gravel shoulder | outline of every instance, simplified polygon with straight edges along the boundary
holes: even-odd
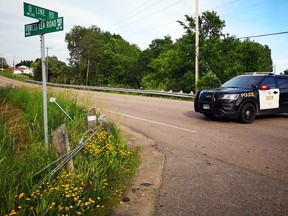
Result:
[[[158,195],[162,180],[162,172],[165,160],[164,156],[157,147],[156,143],[151,139],[141,134],[126,127],[121,126],[121,130],[124,132],[125,136],[128,141],[130,146],[133,147],[140,146],[141,148],[140,156],[141,160],[141,163],[138,168],[131,185],[128,189],[125,195],[115,211],[112,215],[115,216],[149,216],[154,215],[155,211],[156,200]]]

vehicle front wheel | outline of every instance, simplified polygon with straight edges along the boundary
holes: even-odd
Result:
[[[246,103],[242,108],[240,111],[238,118],[242,123],[248,124],[253,122],[256,116],[256,110],[255,106],[251,103]]]

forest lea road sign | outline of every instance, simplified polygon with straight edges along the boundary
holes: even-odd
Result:
[[[40,20],[47,20],[54,19],[58,18],[58,12],[57,12],[43,8],[33,5],[29,4],[24,2],[24,16],[30,17],[33,18]]]
[[[33,36],[37,35],[41,35],[47,33],[55,32],[59,31],[63,31],[63,17],[58,18],[44,21],[40,21],[35,23],[27,24],[25,26],[25,37]]]

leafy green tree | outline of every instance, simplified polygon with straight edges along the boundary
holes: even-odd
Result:
[[[173,49],[173,42],[171,38],[172,37],[168,35],[161,39],[154,39],[151,43],[148,48],[141,52],[138,59],[138,68],[137,66],[138,74],[138,80],[140,80],[150,73],[154,73],[154,72],[153,68],[149,67],[149,64],[155,59],[159,57],[159,55],[167,51],[168,50]],[[146,80],[145,83],[141,83],[146,89],[148,84],[149,85],[146,81],[151,79],[143,79]],[[147,77],[151,77],[153,76],[149,76]]]
[[[154,39],[149,46],[149,48],[151,51],[152,55],[151,57],[155,58],[159,56],[162,53],[166,51],[171,49],[173,46],[173,42],[171,38],[172,37],[168,35],[163,37],[165,38],[163,39]]]
[[[59,60],[58,59],[56,56],[50,56],[46,58],[46,63],[49,62],[48,63],[48,69],[47,67],[47,63],[46,66],[46,77],[48,82],[68,83],[67,82],[67,80],[69,71],[69,67],[63,62]],[[31,67],[33,68],[34,76],[34,80],[41,81],[42,81],[42,65],[41,60],[42,59],[38,58],[33,62],[32,61]],[[47,68],[48,70],[48,74],[47,72]]]
[[[272,67],[271,51],[268,46],[263,46],[255,42],[247,40],[242,42],[234,36],[225,35],[221,33],[225,25],[225,21],[221,20],[219,16],[215,12],[205,12],[199,16],[200,46],[199,65],[200,77],[209,71],[211,71],[223,82],[235,76],[243,73],[247,71],[271,71]],[[179,40],[184,44],[180,46],[183,51],[190,43],[190,49],[194,51],[190,55],[190,61],[194,62],[195,50],[195,43],[192,41],[188,42],[183,40],[188,36],[194,40],[195,40],[195,18],[186,15],[186,22],[178,21],[186,31],[186,34]],[[191,63],[190,68],[194,67]],[[189,54],[189,51],[185,52]]]
[[[6,59],[4,57],[0,57],[0,67],[2,68],[3,65],[3,69],[8,68],[8,65]]]
[[[219,38],[222,34],[223,36],[222,31],[225,26],[225,21],[220,19],[220,18],[215,11],[204,11],[199,17],[199,37],[205,39],[209,39],[215,37]],[[178,21],[183,27],[186,31],[187,34],[192,33],[196,34],[195,33],[196,19],[190,16],[186,15],[185,14],[186,19],[186,23],[182,21]]]
[[[42,59],[38,58],[31,64],[31,66],[33,69],[34,76],[34,80],[38,81],[42,81],[42,71],[41,60]]]
[[[48,56],[50,57],[46,57],[46,68],[48,64],[48,68],[45,69],[48,70],[47,81],[50,82],[60,82],[64,83],[65,81],[65,77],[67,74],[69,70],[69,68],[66,64],[66,63],[59,60],[58,59],[56,56]]]
[[[87,31],[88,30],[84,27],[78,26],[74,26],[70,31],[70,32],[66,34],[65,39],[67,43],[67,47],[69,51],[70,55],[70,60],[69,58],[70,65],[72,68],[71,72],[73,73],[73,77],[75,77],[70,81],[73,83],[77,82],[78,84],[82,83],[85,76],[83,73],[85,74],[83,67],[83,63],[82,58],[84,50],[84,48],[81,42]]]
[[[154,86],[158,89],[161,88],[161,89],[168,90],[172,89],[177,91],[182,89],[181,88],[180,82],[183,75],[180,70],[181,70],[181,65],[182,61],[179,54],[178,50],[175,50],[171,49],[159,55],[159,57],[154,59],[149,65],[149,67],[153,68],[156,72],[154,72],[158,74],[158,86]]]
[[[105,69],[102,74],[106,76],[104,84],[108,84],[112,86],[140,87],[139,86],[137,71],[137,64],[140,52],[139,48],[135,45],[131,45],[119,36],[114,35],[109,41],[106,45],[104,51],[104,57],[102,63],[102,65]]]
[[[267,45],[264,46],[258,43],[250,41],[251,40],[245,40],[245,41],[241,43],[241,48],[240,52],[242,53],[242,64],[244,65],[246,73],[247,72],[270,71],[272,71],[272,66],[271,51]]]
[[[90,85],[105,85],[138,88],[142,86],[147,89],[160,89],[177,91],[182,90],[188,93],[195,88],[195,74],[194,70],[195,66],[195,20],[192,16],[185,15],[186,21],[178,21],[186,31],[182,37],[173,42],[170,36],[166,36],[161,39],[154,39],[151,43],[148,48],[142,51],[135,45],[131,45],[120,36],[106,32],[95,26],[87,28],[79,26],[74,26],[72,30],[67,34],[65,38],[70,55],[70,67],[68,71],[63,69],[59,72],[54,72],[58,77],[67,78],[70,83],[74,83]],[[199,84],[203,86],[213,86],[213,82],[218,85],[235,76],[243,73],[247,71],[272,71],[272,66],[271,51],[268,46],[259,44],[249,40],[241,41],[234,36],[225,35],[221,32],[225,26],[225,21],[220,19],[216,12],[206,11],[199,16],[200,44],[199,66],[200,70],[200,77]]]
[[[138,67],[137,63],[140,52],[140,50],[136,45],[131,45],[119,35],[113,35],[108,32],[104,32],[99,28],[95,26],[92,26],[88,28],[84,28],[76,25],[65,37],[68,44],[68,48],[71,56],[70,63],[74,72],[75,79],[77,79],[79,84],[94,85],[132,86],[139,86],[139,80],[136,68]]]
[[[218,87],[221,85],[221,81],[220,80],[213,72],[209,71],[208,72],[203,75],[203,76],[199,78],[197,85],[198,85],[199,89],[208,89]]]
[[[288,75],[288,69],[287,69],[282,72],[287,75]]]

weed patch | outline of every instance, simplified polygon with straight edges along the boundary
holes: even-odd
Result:
[[[121,133],[113,123],[102,123],[98,125],[95,131],[88,133],[83,137],[85,141],[91,136],[82,149],[73,159],[75,169],[73,173],[67,173],[61,170],[50,176],[51,171],[59,164],[55,163],[56,155],[52,147],[48,152],[43,141],[42,105],[41,107],[42,97],[41,92],[23,89],[0,89],[0,191],[1,189],[0,215],[108,215],[112,212],[119,197],[125,190],[126,186],[130,181],[140,161],[135,150],[129,148]],[[69,121],[59,109],[54,109],[53,104],[48,105],[48,112],[50,132],[62,124],[66,123],[70,140],[71,148],[76,148],[87,127],[85,123],[86,115],[86,110],[79,106],[76,101],[70,101],[65,98],[56,99],[72,117],[74,121]]]

